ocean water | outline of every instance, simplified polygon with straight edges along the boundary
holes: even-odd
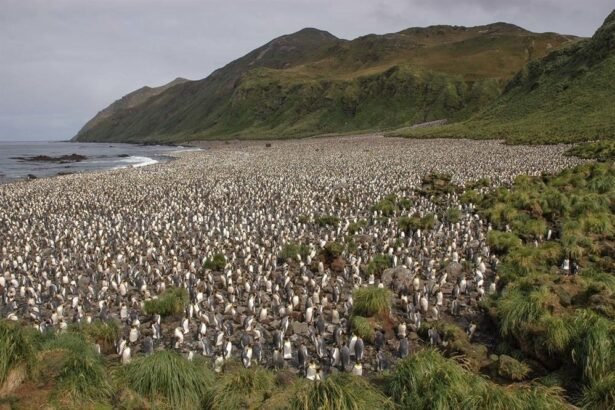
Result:
[[[99,170],[146,166],[156,163],[169,160],[168,153],[187,149],[182,147],[160,146],[146,146],[131,144],[107,143],[38,142],[0,142],[0,183],[25,178],[29,175],[40,177],[54,176],[63,173],[75,173]],[[41,155],[56,157],[78,153],[88,158],[80,162],[64,163],[22,161],[15,157],[31,157]]]

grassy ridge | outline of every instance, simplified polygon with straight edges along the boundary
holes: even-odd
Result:
[[[540,57],[574,38],[551,33],[536,34],[508,24],[498,23],[492,25],[468,28],[464,27],[442,26],[406,30],[399,33],[366,36],[350,41],[338,39],[328,33],[313,29],[307,29],[275,40],[218,70],[206,79],[178,84],[135,105],[118,105],[93,119],[77,136],[78,141],[174,142],[200,139],[241,138],[287,138],[338,132],[391,129],[435,119],[464,119],[497,96],[506,82],[531,59]]]
[[[479,113],[467,121],[436,128],[403,130],[393,134],[415,137],[444,137],[501,138],[513,143],[549,143],[585,141],[603,139],[615,139],[615,105],[613,101],[615,90],[615,14],[614,11],[592,38],[558,49],[542,59],[531,62],[511,80],[502,96]]]

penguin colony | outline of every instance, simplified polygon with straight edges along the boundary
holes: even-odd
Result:
[[[409,355],[418,343],[416,333],[422,322],[449,320],[465,326],[471,338],[480,335],[478,301],[486,293],[496,292],[498,258],[491,254],[485,240],[490,226],[474,212],[472,205],[461,205],[455,194],[449,194],[447,206],[461,210],[459,223],[436,220],[433,230],[404,233],[397,224],[398,215],[439,213],[437,204],[413,192],[425,175],[434,172],[452,174],[452,183],[461,184],[487,176],[495,185],[510,183],[516,175],[558,171],[581,162],[563,155],[568,146],[506,146],[497,141],[415,140],[363,136],[347,138],[277,141],[272,144],[244,142],[210,144],[205,151],[175,153],[175,161],[146,167],[18,182],[0,186],[0,317],[27,323],[43,331],[64,331],[69,324],[114,319],[121,323],[121,336],[116,345],[117,360],[122,363],[160,349],[176,349],[190,359],[199,354],[210,357],[216,371],[222,371],[225,361],[234,358],[248,368],[256,363],[273,368],[291,367],[313,381],[332,371],[347,371],[360,375],[394,366],[395,359]],[[378,328],[370,344],[351,331],[352,290],[367,286],[391,288],[393,297],[389,325]],[[170,319],[144,313],[144,301],[157,298],[170,288],[186,288],[190,302],[182,315]],[[350,224],[361,219],[371,221],[353,236],[357,248],[346,250],[332,265],[318,256],[329,241],[345,242]],[[411,198],[412,207],[386,219],[371,207],[388,194]],[[364,267],[377,255],[389,255],[394,266],[379,277],[368,275]],[[290,242],[307,245],[309,255],[280,260],[280,251]],[[225,267],[217,272],[202,267],[217,254],[225,255]],[[337,226],[321,226],[313,221],[321,215],[334,215],[341,221]],[[428,344],[447,343],[436,330],[429,330]]]

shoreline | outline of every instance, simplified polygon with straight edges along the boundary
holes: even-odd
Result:
[[[129,154],[109,155],[93,155],[87,152],[86,159],[75,163],[61,164],[31,161],[22,163],[31,164],[30,168],[25,166],[20,176],[14,176],[0,172],[0,185],[24,182],[91,173],[112,171],[124,169],[148,167],[154,165],[170,162],[176,159],[175,153],[200,150],[204,148],[182,145],[155,145],[163,147],[173,147],[177,149],[155,153],[144,152],[140,154],[133,152]],[[5,144],[27,145],[31,143],[35,146],[39,144],[52,144],[65,141],[30,141],[23,143],[16,141],[6,141]],[[113,143],[108,145],[112,147],[119,145],[126,145],[135,150],[146,145],[127,143]],[[45,171],[52,170],[58,165],[65,165],[64,169],[58,166],[55,173],[45,173]],[[103,166],[96,166],[95,162],[109,162]],[[46,153],[37,152],[36,155],[46,156]],[[14,160],[14,157],[9,157],[8,160]],[[64,156],[73,154],[60,154]],[[29,153],[23,158],[28,158]],[[41,170],[44,174],[38,174]]]

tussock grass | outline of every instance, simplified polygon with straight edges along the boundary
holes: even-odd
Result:
[[[446,216],[446,220],[450,223],[455,223],[459,221],[461,217],[461,212],[458,208],[454,207],[450,207],[452,208],[447,209],[445,216]]]
[[[615,161],[615,141],[611,140],[605,140],[603,141],[599,141],[581,144],[578,145],[568,150],[566,154],[571,156],[575,156],[586,159],[595,159],[599,161]]]
[[[605,376],[615,368],[615,322],[607,319],[589,310],[581,310],[576,315],[573,322],[572,350],[571,351],[573,361],[578,367],[582,373],[584,379],[590,381],[596,381]]]
[[[432,214],[428,214],[422,217],[416,214],[411,216],[403,216],[398,219],[399,228],[403,231],[407,233],[418,230],[418,229],[425,230],[433,229],[435,225],[435,216]]]
[[[189,361],[175,352],[167,351],[160,351],[148,356],[139,358],[118,370],[118,376],[121,383],[140,395],[153,402],[163,402],[170,408],[193,409],[200,409],[213,379],[212,375],[203,362],[199,361]]]
[[[166,290],[161,296],[156,299],[151,299],[144,302],[144,311],[148,314],[159,314],[164,317],[169,316],[178,315],[183,312],[188,303],[188,292],[183,288],[172,288]]]
[[[391,308],[391,294],[389,290],[384,288],[370,287],[357,289],[353,293],[353,314],[360,316],[369,317],[377,315],[388,315]]]
[[[561,354],[565,354],[572,338],[572,330],[571,326],[568,322],[569,318],[547,314],[540,319],[540,325],[543,330],[543,335],[542,340],[549,353],[553,355]]]
[[[517,385],[506,387],[497,385],[467,370],[453,360],[445,358],[434,349],[427,349],[414,356],[406,358],[399,362],[397,369],[390,377],[387,386],[387,391],[403,408],[422,409],[446,409],[453,408],[476,409],[499,409],[503,410],[533,408],[542,409],[560,409],[565,407],[561,389],[555,387],[551,388],[534,384]]]
[[[68,329],[72,332],[82,333],[88,340],[101,346],[101,351],[105,353],[110,353],[113,351],[115,342],[119,337],[120,332],[119,323],[113,320],[107,321],[96,320],[89,324],[85,323],[78,325],[71,325]]]
[[[275,387],[275,376],[273,372],[260,367],[255,367],[248,369],[242,367],[236,364],[225,367],[225,372],[220,379],[216,381],[209,393],[205,408],[213,410],[238,409],[243,408],[248,409],[257,408],[270,396]]]
[[[356,315],[351,316],[351,328],[354,333],[366,341],[372,343],[374,338],[374,327],[372,322],[367,318]]]
[[[613,371],[596,381],[591,382],[583,388],[580,404],[583,409],[609,410],[615,408],[615,371]]]
[[[303,388],[299,389],[297,393],[290,403],[290,408],[294,410],[307,410],[316,409],[339,410],[385,409],[391,409],[395,407],[385,396],[366,380],[360,377],[355,377],[346,373],[338,373],[330,376],[324,380],[304,384]]]
[[[109,399],[112,393],[112,389],[103,359],[94,349],[93,345],[81,334],[70,332],[55,337],[44,344],[46,354],[61,352],[55,363],[50,361],[51,371],[57,371],[56,382],[53,394],[54,399],[63,406],[73,406],[80,402],[95,403],[104,402]]]
[[[0,320],[0,387],[4,384],[11,370],[20,365],[25,365],[30,373],[33,371],[36,364],[36,350],[33,342],[25,328],[18,324],[4,320]]]
[[[376,255],[368,264],[366,268],[367,273],[371,275],[372,274],[379,278],[386,269],[392,267],[392,260],[390,256],[386,255]]]
[[[381,200],[372,206],[372,211],[379,212],[382,216],[387,217],[393,216],[399,209],[398,205],[397,205],[395,196],[390,196]]]
[[[502,232],[494,230],[489,232],[488,237],[488,243],[491,248],[497,253],[501,255],[508,253],[511,250],[520,247],[522,243],[521,239],[512,232]]]
[[[545,286],[529,293],[527,293],[515,288],[506,291],[498,303],[498,309],[500,324],[500,330],[503,337],[515,336],[518,337],[524,337],[523,333],[527,325],[537,322],[540,318],[548,313],[547,305],[554,297]]]
[[[354,235],[360,231],[369,224],[368,223],[367,221],[363,219],[360,220],[356,222],[350,223],[347,230],[350,235]]]
[[[526,364],[517,360],[514,358],[507,355],[500,355],[498,362],[498,375],[512,381],[520,381],[525,379],[531,371],[530,367]]]
[[[309,255],[310,251],[309,247],[307,245],[295,243],[287,243],[282,249],[278,255],[278,259],[284,260],[291,259],[296,260],[298,255],[303,259],[304,259]]]
[[[315,218],[315,222],[320,226],[325,227],[327,226],[332,227],[338,226],[340,222],[340,218],[336,216],[330,215],[321,215]]]
[[[336,258],[341,256],[344,251],[345,247],[342,243],[336,241],[333,241],[326,243],[322,251],[325,258],[330,262]]]
[[[203,268],[215,271],[223,271],[226,265],[226,259],[224,255],[222,254],[214,254],[212,257],[207,259],[203,264]]]

